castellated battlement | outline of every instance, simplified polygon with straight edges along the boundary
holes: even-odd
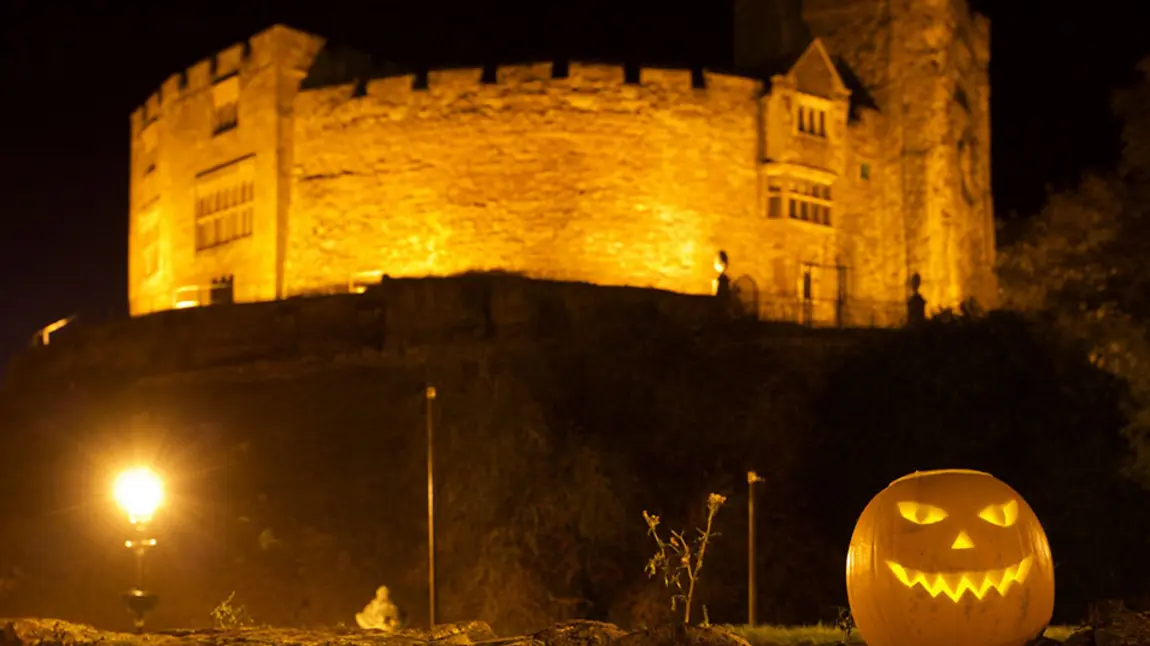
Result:
[[[548,94],[568,91],[576,94],[584,90],[602,91],[615,88],[621,95],[637,96],[643,92],[672,92],[678,94],[693,94],[700,99],[713,96],[742,100],[758,98],[763,93],[763,83],[754,79],[702,70],[643,67],[629,68],[623,65],[575,61],[554,61],[501,66],[440,69],[360,80],[350,83],[307,90],[345,99],[367,96],[378,100],[410,105],[425,97],[439,102],[480,95],[486,96]],[[160,116],[167,107],[195,93],[208,90],[218,81],[269,65],[275,53],[268,30],[243,43],[236,44],[170,77],[132,115],[132,132],[135,137],[146,125]],[[313,36],[317,47],[323,40]]]
[[[248,74],[283,60],[294,58],[286,48],[318,50],[324,42],[324,38],[279,25],[275,25],[242,42],[234,44],[214,54],[195,63],[183,71],[173,74],[163,81],[157,91],[150,95],[131,115],[131,132],[134,137],[149,123],[159,118],[168,107],[198,93],[210,90],[215,83],[233,76]]]
[[[594,111],[613,108],[618,111],[634,111],[640,106],[626,99],[647,101],[661,93],[679,102],[686,98],[701,102],[713,100],[741,103],[758,99],[763,93],[763,83],[753,79],[701,70],[654,68],[647,67],[630,70],[626,66],[573,61],[500,66],[496,68],[464,68],[433,70],[423,73],[411,73],[301,91],[301,109],[322,104],[340,105],[362,99],[396,107],[437,106],[452,108],[459,101],[476,101],[520,98],[525,101],[553,102],[566,108],[586,107],[592,95],[607,93],[621,100],[612,104],[595,104]]]

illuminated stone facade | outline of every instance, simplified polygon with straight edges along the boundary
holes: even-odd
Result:
[[[988,24],[947,0],[898,11],[872,0],[807,0],[803,16],[816,38],[774,73],[760,68],[743,75],[567,62],[364,76],[346,83],[321,81],[325,40],[278,25],[171,78],[132,117],[130,300],[133,315],[218,300],[255,301],[354,289],[385,274],[396,277],[456,274],[472,270],[504,270],[536,277],[706,294],[715,291],[719,251],[726,252],[728,277],[739,299],[764,318],[847,325],[898,325],[904,320],[911,276],[918,273],[929,309],[956,305],[969,298],[992,304],[994,232],[989,179]],[[843,68],[863,85],[851,92]]]

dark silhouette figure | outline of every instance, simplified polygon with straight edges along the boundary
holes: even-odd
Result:
[[[926,319],[925,313],[926,301],[924,297],[918,292],[921,285],[921,278],[917,272],[911,277],[910,284],[912,293],[908,300],[907,322],[908,326],[916,326],[922,324]]]
[[[726,273],[728,265],[728,257],[725,251],[720,250],[715,263],[715,268],[719,273],[716,286],[716,296],[722,306],[726,306],[731,301],[731,283],[729,278]]]

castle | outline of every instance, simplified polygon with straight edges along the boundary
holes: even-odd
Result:
[[[357,291],[383,278],[500,270],[542,278],[655,288],[693,294],[714,293],[721,273],[745,308],[765,319],[843,326],[895,326],[905,319],[908,299],[917,291],[932,311],[974,299],[986,307],[995,301],[993,208],[990,184],[989,22],[958,0],[888,3],[875,0],[802,0],[798,16],[782,17],[777,0],[737,0],[732,70],[672,69],[559,60],[528,64],[366,72],[328,48],[324,38],[276,25],[171,77],[131,115],[129,303],[132,315],[219,302],[270,301],[303,294]],[[776,22],[800,21],[806,35],[781,37]]]

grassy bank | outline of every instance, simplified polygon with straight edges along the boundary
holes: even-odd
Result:
[[[753,646],[833,646],[841,644],[842,633],[833,626],[822,624],[807,626],[774,626],[766,625],[750,626],[742,625],[726,627],[744,638]],[[1065,641],[1077,628],[1073,626],[1050,626],[1044,635],[1058,641]],[[864,645],[856,632],[847,643]]]

